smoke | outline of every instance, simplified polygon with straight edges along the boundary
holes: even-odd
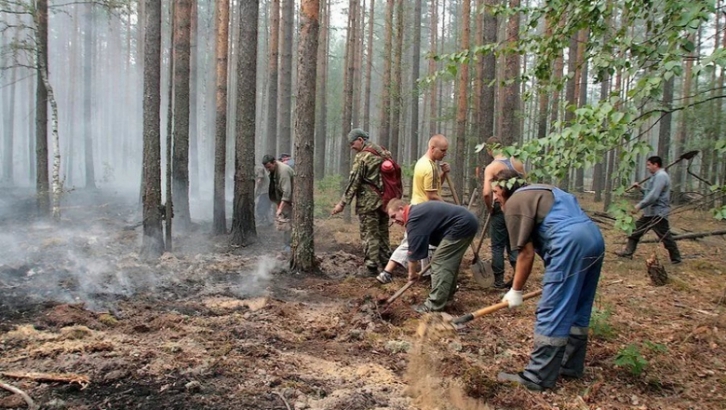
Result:
[[[59,228],[46,224],[33,224],[23,231],[0,233],[0,289],[3,294],[0,306],[21,307],[48,301],[63,303],[84,303],[88,309],[99,311],[113,310],[119,301],[135,298],[169,301],[190,299],[202,295],[224,295],[242,298],[264,295],[271,281],[273,272],[281,270],[283,262],[265,255],[247,258],[229,254],[209,253],[187,254],[164,254],[158,262],[150,264],[141,260],[136,252],[139,239],[136,231],[109,232],[108,226],[93,224],[84,229]]]

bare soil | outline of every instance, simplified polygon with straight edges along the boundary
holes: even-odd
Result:
[[[362,253],[356,223],[346,224],[340,219],[317,220],[315,238],[320,271],[312,276],[290,273],[281,250],[282,236],[271,227],[258,227],[257,241],[243,248],[228,247],[226,238],[210,238],[208,224],[201,223],[191,232],[175,235],[175,251],[150,264],[139,259],[140,229],[129,229],[138,219],[133,204],[107,193],[77,191],[69,194],[60,225],[33,220],[31,193],[17,190],[3,193],[0,212],[0,379],[26,391],[42,408],[65,409],[663,409],[723,409],[726,402],[726,322],[724,314],[726,243],[721,236],[678,242],[685,257],[683,264],[671,267],[662,246],[642,244],[633,260],[618,260],[613,254],[625,236],[607,224],[600,224],[609,246],[596,302],[597,323],[592,326],[586,376],[580,380],[561,380],[556,390],[539,394],[495,382],[499,370],[518,371],[526,364],[531,346],[536,302],[529,302],[517,309],[500,311],[469,323],[465,329],[422,340],[415,334],[421,317],[409,307],[427,296],[426,284],[417,285],[385,310],[375,302],[394,293],[406,281],[401,270],[391,285],[379,285],[374,278],[361,275]],[[471,254],[463,261],[457,298],[448,313],[456,316],[498,302],[503,293],[479,288],[470,275]],[[724,224],[711,220],[705,211],[678,211],[671,222],[679,232],[723,229]],[[84,375],[91,383],[34,381],[6,375],[31,372]],[[655,251],[670,276],[667,286],[652,287],[644,262]],[[629,346],[646,362],[640,374],[625,365],[616,365],[616,357]],[[20,397],[0,389],[0,408],[26,408]],[[542,268],[538,261],[527,290],[538,289]],[[591,211],[602,207],[583,196],[582,205]],[[392,242],[399,240],[402,231],[393,228]]]

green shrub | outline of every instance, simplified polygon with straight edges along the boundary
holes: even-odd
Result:
[[[639,376],[649,363],[642,355],[638,346],[634,344],[630,344],[625,348],[619,351],[615,359],[615,365],[628,370],[635,376]]]
[[[616,333],[613,327],[609,322],[612,315],[612,311],[609,305],[602,309],[594,307],[590,320],[590,326],[593,336],[606,340],[613,339]]]

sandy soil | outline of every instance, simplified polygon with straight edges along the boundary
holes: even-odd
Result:
[[[642,244],[634,260],[618,260],[612,253],[625,237],[606,223],[600,224],[609,246],[598,295],[586,376],[580,380],[562,380],[556,390],[540,394],[495,382],[499,370],[518,370],[525,366],[531,346],[535,302],[477,319],[458,332],[444,332],[423,340],[415,334],[421,317],[409,307],[425,300],[426,284],[417,285],[388,308],[379,307],[376,301],[393,293],[406,282],[401,271],[393,284],[381,286],[373,278],[359,275],[362,262],[357,227],[337,219],[317,220],[315,238],[320,270],[315,276],[288,273],[278,231],[260,228],[258,242],[243,248],[229,248],[225,238],[210,238],[206,223],[175,239],[178,250],[149,265],[138,259],[139,229],[127,229],[136,221],[132,206],[116,198],[93,194],[93,205],[67,204],[60,227],[33,221],[27,209],[32,202],[23,192],[13,192],[0,203],[0,310],[0,379],[26,391],[42,408],[63,409],[555,409],[722,409],[726,400],[726,321],[724,317],[724,238],[718,237],[679,242],[686,261],[677,267],[665,264],[671,281],[664,288],[650,285],[644,261],[654,251],[667,262],[663,249],[654,244]],[[449,313],[457,316],[500,301],[501,292],[481,289],[471,278],[468,253],[462,265],[459,293]],[[673,224],[679,232],[724,229],[702,211],[677,212]],[[641,374],[614,361],[630,344],[646,363]],[[90,383],[75,381],[52,382],[18,377],[32,372],[84,376]],[[0,389],[0,408],[26,408],[20,397]],[[538,262],[527,290],[538,289],[542,265]],[[583,206],[593,210],[600,206],[583,197]],[[396,241],[402,233],[396,229],[391,237]]]

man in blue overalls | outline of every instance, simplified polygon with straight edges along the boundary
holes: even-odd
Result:
[[[522,290],[531,272],[535,253],[543,259],[545,268],[542,284],[542,296],[537,308],[533,350],[528,364],[523,372],[513,374],[500,372],[498,380],[520,384],[531,390],[542,390],[554,387],[559,375],[578,378],[583,376],[590,318],[604,256],[604,243],[600,230],[581,209],[575,197],[555,187],[546,185],[525,185],[515,170],[502,170],[492,180],[495,196],[503,208],[512,248],[519,251],[512,288],[503,298],[512,307],[522,304]],[[518,181],[509,187],[507,182],[513,180]]]

